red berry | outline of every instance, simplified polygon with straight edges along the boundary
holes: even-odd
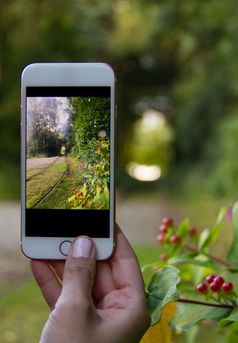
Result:
[[[213,281],[215,283],[216,283],[219,288],[221,288],[222,284],[223,286],[224,280],[221,276],[216,276]]]
[[[77,196],[78,198],[82,196],[83,194],[81,191],[79,192],[77,192]]]
[[[196,288],[199,293],[207,293],[207,285],[204,283],[200,283]]]
[[[212,274],[210,276],[209,274],[206,278],[207,283],[208,281],[208,284],[211,284],[214,280],[216,276]]]
[[[233,286],[232,282],[224,282],[222,286],[223,291],[226,292],[231,292],[233,290]]]
[[[219,286],[216,282],[212,282],[210,285],[210,288],[212,292],[218,292],[220,290],[221,286]]]
[[[195,236],[197,233],[197,229],[195,227],[191,226],[190,225],[188,232],[189,235],[191,236]]]
[[[165,235],[161,233],[159,234],[158,234],[156,238],[157,242],[159,242],[159,244],[163,244],[164,243]]]
[[[173,219],[169,217],[164,217],[162,221],[162,223],[168,226],[171,226],[173,223]]]
[[[168,229],[168,226],[164,224],[162,224],[159,229],[161,233],[167,233]]]
[[[164,253],[163,252],[160,256],[160,260],[163,261],[167,261],[168,259],[168,255]]]
[[[170,243],[174,244],[178,244],[180,241],[180,237],[177,235],[175,234],[171,236],[169,240],[170,242]]]

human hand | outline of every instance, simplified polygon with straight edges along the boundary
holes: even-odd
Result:
[[[96,250],[92,240],[87,237],[79,237],[73,243],[66,261],[47,261],[31,260],[31,267],[35,278],[41,289],[43,296],[52,310],[42,332],[41,343],[92,343],[96,342],[109,343],[138,343],[150,324],[150,317],[147,308],[142,276],[136,257],[128,242],[122,232],[118,231],[116,238],[116,250],[114,254],[109,260],[96,263]]]

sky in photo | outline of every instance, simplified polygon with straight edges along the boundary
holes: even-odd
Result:
[[[49,131],[55,130],[60,131],[64,136],[67,132],[69,127],[70,111],[70,105],[68,97],[27,97],[27,137],[29,141],[32,133],[33,128],[36,124],[38,127],[45,126]]]

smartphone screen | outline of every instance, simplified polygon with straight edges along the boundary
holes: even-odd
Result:
[[[26,87],[26,107],[25,125],[26,129],[25,142],[26,149],[25,182],[25,214],[26,236],[41,237],[75,237],[79,235],[86,235],[97,238],[109,238],[110,206],[110,152],[111,140],[110,131],[111,87],[90,87]]]

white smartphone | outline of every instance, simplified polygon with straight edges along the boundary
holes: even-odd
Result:
[[[35,63],[27,66],[22,73],[21,96],[21,243],[23,252],[27,257],[35,259],[65,259],[72,241],[76,236],[85,235],[92,237],[96,245],[98,260],[107,259],[113,253],[114,243],[115,209],[114,192],[114,148],[115,126],[115,79],[113,71],[109,65],[102,63]]]

